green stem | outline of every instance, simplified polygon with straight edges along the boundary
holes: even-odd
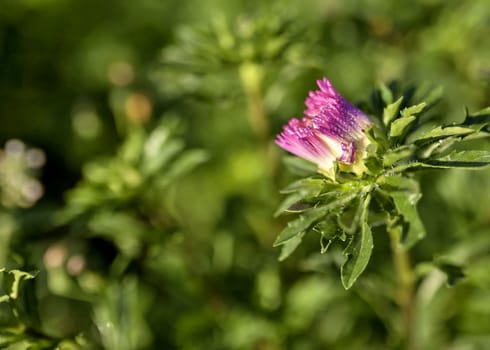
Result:
[[[263,97],[261,91],[261,86],[263,75],[263,71],[261,66],[252,62],[245,62],[239,68],[239,74],[246,95],[248,107],[248,115],[249,123],[261,142],[265,159],[265,162],[270,176],[273,177],[277,169],[277,153],[275,148],[271,147],[270,136],[270,123],[265,108]]]
[[[395,268],[397,273],[398,283],[396,291],[396,299],[400,309],[403,323],[403,336],[406,350],[416,350],[417,348],[415,341],[414,324],[414,314],[415,310],[414,295],[414,275],[410,260],[409,252],[400,245],[400,238],[402,230],[401,226],[397,225],[389,229],[392,250]]]

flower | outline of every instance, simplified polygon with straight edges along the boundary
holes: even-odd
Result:
[[[361,111],[350,103],[336,91],[328,79],[317,80],[319,90],[311,91],[305,102],[307,108],[302,119],[292,118],[277,137],[276,142],[280,147],[291,153],[318,165],[318,171],[331,178],[334,177],[335,162],[337,161],[342,170],[351,171],[358,174],[362,173],[365,169],[362,163],[362,158],[369,141],[364,133],[372,124],[369,118]]]

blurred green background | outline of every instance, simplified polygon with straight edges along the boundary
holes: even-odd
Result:
[[[395,306],[394,275],[388,243],[382,227],[375,231],[375,250],[368,269],[351,291],[341,289],[338,268],[343,256],[335,246],[325,255],[319,254],[319,237],[309,237],[288,260],[280,263],[272,243],[289,218],[272,216],[281,198],[279,190],[295,178],[281,161],[283,153],[272,142],[289,118],[302,115],[304,99],[320,77],[327,76],[344,96],[354,103],[365,101],[378,82],[441,86],[446,96],[433,112],[445,123],[463,119],[465,106],[472,112],[490,105],[490,7],[488,1],[422,0],[403,2],[380,0],[237,1],[157,0],[78,1],[68,0],[0,0],[0,267],[40,271],[35,279],[24,282],[19,315],[15,316],[7,305],[0,303],[0,330],[24,325],[11,334],[9,349],[87,348],[102,349],[402,349],[400,316]],[[477,172],[454,171],[425,173],[421,179],[425,194],[418,206],[429,235],[412,252],[419,277],[416,298],[416,339],[421,349],[490,349],[490,171]],[[449,289],[441,272],[423,266],[434,257],[465,265],[466,279]],[[478,147],[488,147],[489,143],[481,140]]]

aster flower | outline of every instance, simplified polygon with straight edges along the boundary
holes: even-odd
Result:
[[[334,165],[337,160],[341,169],[359,173],[364,172],[364,167],[361,162],[365,149],[369,142],[363,131],[369,128],[373,124],[364,113],[350,103],[336,91],[328,79],[317,80],[319,90],[311,91],[305,102],[307,108],[302,119],[291,119],[283,129],[282,133],[277,136],[276,143],[285,150],[318,165],[318,171],[329,177],[334,178]]]

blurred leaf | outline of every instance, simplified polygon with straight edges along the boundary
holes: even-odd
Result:
[[[343,253],[345,257],[345,259],[341,267],[341,281],[345,289],[351,288],[352,286],[365,269],[370,259],[373,247],[373,240],[371,230],[368,223],[369,207],[371,196],[369,193],[364,200],[360,220],[360,230],[353,235],[348,245]]]
[[[282,261],[289,257],[296,249],[300,244],[305,233],[304,231],[299,234],[288,240],[282,244],[281,252],[279,258],[277,260]]]
[[[379,90],[383,103],[387,106],[393,103],[393,94],[391,90],[385,84],[381,83],[380,82],[377,86]]]
[[[439,258],[435,260],[435,264],[440,270],[446,274],[447,278],[447,285],[451,287],[455,286],[455,284],[459,282],[466,277],[466,275],[462,266],[446,261],[443,259]]]
[[[113,283],[107,286],[107,289],[103,291],[103,297],[99,299],[94,309],[95,323],[101,335],[103,346],[108,349],[115,349],[128,350],[138,348],[143,348],[149,344],[151,339],[146,323],[144,315],[148,301],[145,294],[141,290],[136,278],[127,276],[119,283]]]
[[[298,157],[288,156],[283,157],[283,161],[286,166],[290,172],[296,175],[301,176],[308,176],[316,173],[317,169],[316,165],[310,162],[305,160]]]
[[[16,269],[12,270],[8,270],[2,269],[0,271],[4,276],[4,287],[7,294],[10,299],[17,300],[19,296],[19,293],[21,285],[24,281],[35,278],[38,272],[30,273]]]
[[[180,177],[184,175],[193,169],[197,166],[203,163],[209,159],[209,155],[206,151],[202,150],[188,150],[176,159],[169,167],[166,172],[161,174],[161,177],[157,181],[159,186],[165,186],[170,183],[177,180]]]

